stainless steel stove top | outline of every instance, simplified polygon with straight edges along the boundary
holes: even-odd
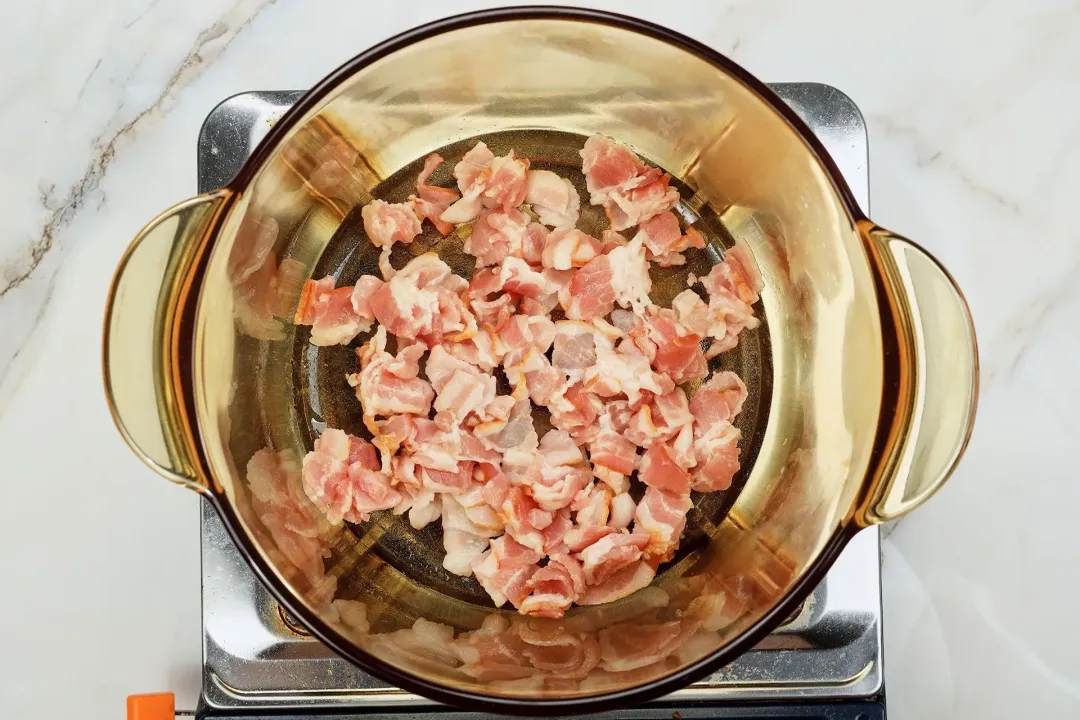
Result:
[[[203,712],[351,710],[356,713],[429,708],[435,703],[383,683],[341,659],[290,619],[244,563],[209,504],[202,508]],[[857,535],[798,614],[750,652],[708,678],[663,699],[663,703],[843,701],[880,695],[883,685],[879,535],[875,527]],[[273,123],[301,94],[294,92],[252,92],[233,96],[214,109],[203,125],[198,146],[200,192],[225,185]],[[780,84],[771,87],[802,116],[828,149],[864,210],[868,210],[867,137],[863,118],[851,99],[835,89],[821,84]]]

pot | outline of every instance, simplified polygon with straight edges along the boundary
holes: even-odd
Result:
[[[978,384],[976,341],[969,311],[952,278],[927,251],[866,219],[827,152],[798,117],[762,83],[733,62],[691,39],[639,20],[582,9],[514,8],[463,15],[414,29],[364,52],[330,74],[281,117],[228,186],[183,202],[159,215],[135,238],[116,271],[106,311],[103,354],[106,391],[115,422],[132,449],[155,471],[209,500],[254,571],[286,608],[327,645],[360,668],[401,688],[463,707],[506,713],[561,714],[630,705],[682,687],[732,661],[796,611],[855,532],[909,512],[939,489],[961,457],[972,429]],[[581,174],[577,149],[595,132],[623,142],[676,178],[682,215],[693,217],[710,246],[694,260],[702,273],[738,240],[748,248],[764,279],[756,329],[745,332],[737,348],[711,361],[710,370],[736,369],[750,390],[737,424],[742,433],[742,467],[729,490],[695,498],[679,552],[644,589],[613,603],[571,609],[563,619],[526,618],[495,609],[475,581],[445,572],[437,523],[420,531],[388,511],[360,524],[332,523],[311,504],[302,488],[301,460],[326,425],[360,433],[362,409],[342,377],[359,369],[353,346],[316,347],[292,320],[305,278],[333,275],[341,287],[377,270],[376,250],[364,235],[358,209],[374,197],[403,201],[429,152],[454,160],[479,137],[498,154],[512,148],[542,165]],[[436,252],[468,277],[459,237],[427,231],[400,253]],[[657,303],[685,285],[685,271],[655,281]]]

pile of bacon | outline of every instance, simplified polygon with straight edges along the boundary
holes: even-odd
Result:
[[[372,202],[361,209],[367,236],[382,252],[383,279],[364,275],[355,286],[336,288],[333,278],[307,281],[295,320],[311,327],[312,344],[346,344],[378,323],[375,333],[357,351],[361,369],[347,378],[362,406],[373,443],[327,427],[303,461],[303,486],[308,496],[332,523],[365,521],[376,510],[404,513],[417,530],[441,517],[447,571],[477,579],[498,607],[508,601],[523,614],[559,618],[571,606],[611,602],[650,584],[658,565],[674,557],[691,503],[691,491],[724,491],[738,470],[740,431],[731,424],[747,394],[734,372],[716,372],[690,400],[681,385],[708,376],[707,359],[736,346],[740,331],[758,325],[752,310],[762,283],[747,249],[737,245],[700,281],[708,300],[687,288],[665,309],[650,302],[650,262],[666,266],[685,264],[683,250],[705,247],[695,228],[682,229],[673,209],[679,198],[667,175],[607,138],[593,135],[580,151],[591,204],[603,206],[612,226],[599,239],[576,229],[581,201],[572,182],[510,153],[498,158],[480,141],[452,169],[460,192],[427,182],[443,158],[430,155],[407,203]],[[396,271],[389,261],[393,244],[413,242],[426,219],[445,237],[463,223],[464,250],[477,259],[471,281],[457,275],[434,253],[420,255]],[[533,411],[546,407],[552,428],[538,438]],[[639,503],[629,494],[633,474],[646,487]],[[497,393],[497,371],[504,373],[513,393]],[[631,241],[619,233],[636,225]]]

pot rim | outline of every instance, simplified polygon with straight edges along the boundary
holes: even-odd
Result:
[[[576,714],[602,711],[639,704],[678,690],[708,675],[749,650],[786,619],[818,585],[849,541],[861,527],[856,523],[844,522],[827,541],[819,554],[796,581],[791,589],[742,634],[715,652],[663,678],[637,686],[580,698],[529,698],[480,694],[437,683],[395,668],[360,648],[309,610],[266,561],[218,484],[211,483],[205,494],[255,574],[281,604],[323,643],[364,671],[403,690],[465,709],[519,715]],[[224,189],[240,195],[297,122],[344,81],[363,68],[409,45],[444,33],[491,23],[524,20],[558,20],[601,24],[631,31],[668,43],[702,59],[739,81],[788,122],[830,177],[834,190],[854,222],[867,219],[831,156],[802,119],[767,86],[731,60],[696,40],[648,21],[606,11],[558,6],[525,6],[490,9],[446,17],[395,35],[346,61],[305,93],[272,127]]]

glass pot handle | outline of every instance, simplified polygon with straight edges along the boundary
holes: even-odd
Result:
[[[887,361],[897,363],[897,410],[880,473],[874,477],[857,521],[865,525],[881,523],[902,516],[928,499],[948,479],[966,448],[972,430],[977,402],[979,373],[976,338],[969,307],[952,277],[929,253],[907,239],[864,221],[859,227],[881,269],[896,330],[896,347],[886,353]]]
[[[151,468],[171,481],[201,492],[207,487],[201,478],[180,389],[186,373],[177,354],[180,317],[190,290],[190,273],[230,194],[222,190],[183,201],[155,218],[135,238],[123,256],[114,275],[106,304],[103,344],[103,365],[106,399],[115,424],[132,450]]]

